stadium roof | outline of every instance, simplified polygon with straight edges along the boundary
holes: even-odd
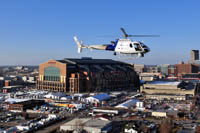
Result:
[[[77,59],[79,58],[66,58],[62,60],[56,60],[62,63],[71,64],[129,64],[127,63],[122,62],[118,61],[117,61],[110,59],[95,59],[83,57],[84,58]]]

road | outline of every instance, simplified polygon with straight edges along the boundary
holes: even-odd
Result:
[[[74,118],[67,118],[67,119],[57,122],[56,123],[46,127],[42,129],[35,132],[36,133],[49,133],[55,131],[57,129],[63,124],[73,119]]]
[[[63,124],[75,118],[77,118],[86,117],[87,111],[84,111],[80,112],[72,114],[60,114],[61,116],[65,116],[66,119],[63,120],[55,123],[55,124],[50,125],[37,131],[34,132],[37,133],[49,133],[55,131],[57,129]]]

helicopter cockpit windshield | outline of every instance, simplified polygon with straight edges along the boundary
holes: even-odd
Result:
[[[145,46],[144,43],[140,42],[139,42],[142,48],[147,48],[146,44]]]
[[[150,51],[150,50],[144,43],[140,42],[140,47],[141,45],[142,49],[144,49],[145,54],[146,53]]]

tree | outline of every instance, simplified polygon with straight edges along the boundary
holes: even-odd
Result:
[[[173,125],[172,120],[168,119],[163,119],[160,126],[160,132],[163,133],[170,133],[172,131]]]

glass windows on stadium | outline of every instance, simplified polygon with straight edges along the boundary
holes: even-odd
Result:
[[[49,81],[60,81],[60,69],[55,67],[48,67],[44,69],[44,80]]]

